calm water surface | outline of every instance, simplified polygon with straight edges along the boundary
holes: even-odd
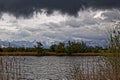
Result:
[[[21,64],[24,70],[24,74],[27,78],[29,80],[42,80],[46,79],[50,80],[50,79],[54,80],[59,79],[59,80],[61,79],[65,79],[67,74],[68,76],[70,72],[70,68],[74,67],[76,65],[80,67],[83,72],[84,70],[85,75],[86,74],[88,73],[88,67],[89,69],[89,73],[94,72],[93,71],[93,69],[95,70],[99,64],[97,63],[100,63],[104,65],[104,61],[101,60],[99,56],[97,57],[96,55],[95,57],[91,56],[83,57],[84,56],[80,57],[70,56],[72,57],[66,56],[63,57],[51,56],[35,57],[31,56],[27,57],[29,56],[26,56],[22,57],[15,57],[19,59],[15,59],[18,60],[20,59],[22,62],[21,61],[20,66]]]
[[[91,72],[93,68],[97,67],[97,63],[99,62],[103,62],[98,58],[100,57],[67,57],[69,56],[61,57],[50,56],[46,56],[44,57],[24,57],[25,59],[24,65],[26,65],[28,67],[27,70],[28,68],[27,73],[29,70],[29,78],[31,78],[32,80],[32,78],[37,80],[38,78],[38,80],[41,79],[64,79],[68,73],[70,68],[76,65],[80,66],[83,69],[81,70],[87,71],[88,66],[90,71],[91,69]]]

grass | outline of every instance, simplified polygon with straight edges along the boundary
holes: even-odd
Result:
[[[39,54],[36,52],[0,52],[0,56],[104,56],[109,57],[107,56],[111,57],[109,56],[114,56],[113,53],[73,53],[70,55],[69,55],[65,53],[59,53],[51,52],[39,53]],[[119,57],[120,55],[120,54],[118,55]]]
[[[37,52],[1,52],[0,55],[3,56],[37,56],[38,55]]]
[[[26,79],[25,73],[23,71],[24,66],[20,64],[22,63],[23,65],[24,59],[21,57],[17,58],[19,57],[9,56],[3,57],[5,56],[0,56],[0,80],[26,80],[25,77]]]
[[[3,56],[99,56],[99,53],[73,53],[70,55],[68,55],[64,53],[57,53],[53,52],[39,53],[39,54],[36,52],[1,52],[0,55]]]
[[[93,60],[97,62],[94,63],[93,61],[91,64],[92,68],[92,72],[90,67],[91,66],[87,65],[91,63],[87,60],[86,59],[84,63],[76,64],[78,65],[73,65],[71,69],[70,67],[69,75],[65,78],[67,78],[67,80],[120,80],[120,65],[118,65],[120,60],[117,62],[112,62],[112,63],[107,59],[109,58],[103,57],[99,57],[99,59],[97,60]],[[88,68],[86,69],[88,70],[83,70],[85,69],[84,67]],[[87,66],[82,65],[84,64]]]

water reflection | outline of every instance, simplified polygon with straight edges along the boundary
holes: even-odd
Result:
[[[65,57],[49,56],[38,57],[28,56],[30,57],[26,56],[22,57],[18,56],[20,57],[14,57],[14,64],[15,65],[11,68],[14,69],[19,65],[19,67],[23,67],[19,69],[15,69],[17,70],[23,74],[25,78],[19,79],[22,80],[38,80],[49,79],[47,80],[51,79],[53,80],[60,79],[58,80],[68,79],[68,80],[78,76],[79,78],[82,74],[82,78],[81,79],[85,80],[86,77],[91,79],[94,78],[93,80],[94,80],[94,79],[99,77],[100,79],[100,76],[95,76],[102,70],[99,68],[103,67],[105,68],[106,63],[106,59],[102,57],[97,56],[93,57],[95,56],[79,57],[77,57],[73,56],[75,57],[70,56],[72,57],[64,56]],[[13,57],[7,57],[3,56],[1,57],[0,58],[4,59],[2,60],[4,61],[11,62],[10,58],[11,59],[13,59]],[[91,76],[96,75],[93,77]],[[14,80],[16,79],[11,79]],[[88,76],[85,76],[86,75]]]

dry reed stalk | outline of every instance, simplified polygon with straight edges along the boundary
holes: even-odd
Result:
[[[120,61],[120,60],[118,57],[117,60],[116,59],[114,63],[109,62],[108,58],[106,57],[98,57],[98,59],[94,58],[93,60],[95,61],[91,62],[91,65],[92,66],[89,66],[90,62],[88,60],[90,59],[87,59],[81,63],[77,65],[74,65],[71,69],[70,67],[69,77],[67,77],[67,80],[120,80],[120,66],[118,61]],[[88,69],[83,68],[85,67]],[[95,63],[93,62],[96,61]],[[85,64],[86,66],[83,65]],[[93,68],[89,68],[91,67]],[[92,71],[90,70],[92,69]]]
[[[23,68],[25,67],[21,66],[21,63],[23,63],[22,58],[23,57],[16,58],[18,57],[12,56],[0,56],[0,80],[26,80],[25,76],[22,76],[26,73],[23,73]]]

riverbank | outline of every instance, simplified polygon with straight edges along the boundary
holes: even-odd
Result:
[[[39,53],[39,54],[36,52],[0,52],[0,56],[112,56],[110,55],[114,56],[110,53],[101,53],[103,54],[99,53],[73,53],[70,55],[69,55],[65,53],[57,53],[53,52]]]
[[[39,54],[36,52],[2,52],[1,51],[0,56],[99,56],[99,53],[73,53],[70,55],[68,55],[64,53],[56,53],[52,52],[40,53]]]

